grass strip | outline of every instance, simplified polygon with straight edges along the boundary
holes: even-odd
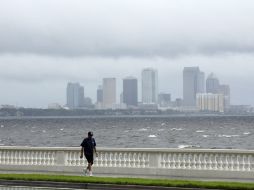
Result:
[[[182,180],[158,179],[131,178],[127,178],[95,177],[73,176],[61,175],[56,175],[34,174],[0,174],[0,179],[9,180],[14,180],[37,181],[51,181],[60,182],[83,183],[91,183],[104,184],[127,185],[135,185],[154,186],[175,187],[198,188],[216,189],[239,190],[254,190],[254,183],[232,182],[228,182],[204,181]]]

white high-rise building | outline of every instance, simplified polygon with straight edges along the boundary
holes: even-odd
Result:
[[[78,83],[70,83],[70,81],[67,85],[66,93],[67,97],[67,107],[69,107],[71,109],[75,109],[83,106],[84,102],[84,87],[82,86]]]
[[[103,81],[103,108],[107,109],[111,109],[114,108],[114,107],[116,103],[116,78],[104,78]]]
[[[202,93],[198,93],[196,99],[197,97],[197,108],[201,111],[205,111],[220,112],[224,112],[224,95],[222,94],[203,93]]]
[[[157,70],[156,70],[152,68],[145,68],[147,69],[143,69],[142,74],[142,103],[145,104],[157,104],[158,100],[158,74]]]

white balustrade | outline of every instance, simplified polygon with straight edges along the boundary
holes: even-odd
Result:
[[[117,175],[117,174],[128,175],[172,176],[203,177],[219,176],[227,178],[228,177],[249,178],[254,179],[254,151],[250,150],[213,150],[187,149],[146,149],[102,148],[98,148],[99,155],[94,162],[94,167],[97,173]],[[56,147],[0,147],[0,171],[22,171],[67,172],[80,173],[87,163],[85,159],[80,159],[80,148],[74,148],[64,147],[60,148]]]

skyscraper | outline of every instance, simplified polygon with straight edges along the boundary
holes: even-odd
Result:
[[[97,89],[97,103],[103,103],[103,90],[101,85],[99,85]]]
[[[104,78],[103,81],[103,108],[109,109],[113,108],[113,107],[116,103],[116,79],[114,78]]]
[[[219,87],[220,83],[219,85],[219,81],[217,77],[215,77],[215,76],[212,72],[208,77],[206,81],[206,92],[209,93],[214,93],[214,94],[218,93]]]
[[[171,94],[167,93],[160,93],[158,96],[158,104],[162,107],[166,107],[170,106],[171,102]]]
[[[156,70],[152,68],[147,68],[142,71],[142,103],[145,104],[156,104],[158,99],[158,74],[157,70]]]
[[[219,85],[219,88],[218,93],[223,94],[224,96],[224,106],[225,108],[229,108],[230,106],[230,86],[228,85]]]
[[[75,109],[83,106],[84,100],[84,88],[82,85],[81,87],[79,83],[70,83],[70,81],[67,85],[67,91],[66,89],[67,95],[66,93],[67,97],[67,107],[69,107],[71,109]]]
[[[183,71],[183,105],[187,107],[195,107],[196,105],[196,94],[199,93],[203,93],[204,91],[204,83],[205,77],[203,72],[200,72],[199,67],[185,67]]]
[[[224,107],[227,108],[230,106],[230,89],[229,85],[225,85],[223,84],[221,85],[218,78],[212,73],[208,76],[208,77],[206,81],[206,89],[207,93],[220,94],[224,95]]]
[[[138,105],[138,90],[137,79],[132,77],[128,77],[123,79],[123,103],[125,103],[127,107],[133,107],[131,106],[137,107]]]

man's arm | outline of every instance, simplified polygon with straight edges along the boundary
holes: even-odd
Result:
[[[94,143],[94,151],[96,155],[97,158],[98,156],[98,154],[96,148],[96,144],[95,139],[93,139]]]
[[[83,158],[84,147],[81,147],[81,151],[80,158]]]

